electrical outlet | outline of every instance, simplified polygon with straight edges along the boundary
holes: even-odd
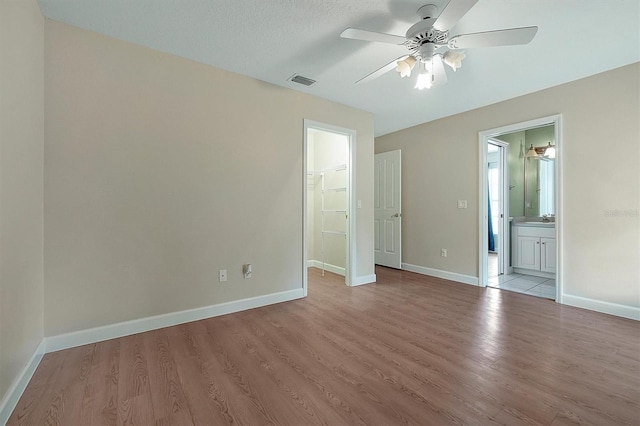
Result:
[[[445,257],[446,259],[447,255],[447,249],[443,249],[445,248],[441,249],[441,257]]]
[[[227,270],[225,269],[221,269],[223,270],[219,270],[219,282],[226,282],[227,280]]]
[[[467,200],[459,200],[458,199],[457,204],[458,209],[466,209],[468,205],[467,204]]]
[[[247,264],[243,265],[243,274],[245,279],[250,279],[252,276],[252,265],[250,264]]]

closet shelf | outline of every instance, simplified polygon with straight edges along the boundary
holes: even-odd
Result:
[[[321,214],[322,264],[322,274],[324,277],[325,267],[325,236],[339,236],[346,237],[348,232],[327,229],[327,225],[325,222],[326,217],[325,213],[337,213],[345,215],[345,221],[347,218],[347,209],[325,209],[325,201],[326,193],[347,192],[347,187],[326,188],[326,175],[337,171],[347,170],[347,164],[342,164],[336,166],[324,168],[318,171],[311,172],[320,176],[321,192],[321,206],[320,210]],[[346,197],[336,197],[342,199],[342,203],[346,203]],[[342,207],[344,204],[339,204],[335,207]]]
[[[347,169],[347,165],[346,164],[342,164],[340,165],[335,166],[319,169],[321,170],[308,170],[307,173],[309,175],[313,175],[325,173],[325,172],[338,171],[346,170]]]
[[[337,235],[341,235],[346,236],[346,232],[340,231],[334,231],[324,230],[326,231],[322,231],[321,230],[322,234]]]

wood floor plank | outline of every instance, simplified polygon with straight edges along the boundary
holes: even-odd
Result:
[[[274,410],[271,404],[274,399],[274,393],[276,393],[275,384],[270,380],[266,382],[258,379],[259,372],[254,363],[246,356],[246,352],[240,350],[233,345],[229,345],[222,343],[229,340],[229,334],[212,338],[206,333],[195,336],[199,346],[209,350],[207,369],[212,376],[219,377],[222,384],[233,396],[229,402],[231,410],[239,419],[245,411],[250,423],[256,423],[277,424],[281,422],[278,411]]]
[[[95,345],[95,351],[82,402],[80,416],[80,423],[85,425],[106,426],[113,426],[117,425],[118,407],[118,387],[120,356],[120,339],[114,339]]]
[[[150,394],[149,377],[144,340],[142,333],[120,338],[120,349],[118,381],[118,408],[117,425],[136,425],[153,424],[154,420],[153,407]]]
[[[33,424],[78,424],[79,416],[84,389],[89,372],[95,348],[95,345],[86,345],[62,352],[63,357],[63,364],[53,379],[48,382],[46,392],[43,398],[38,404],[36,411],[37,416],[33,420]]]
[[[337,421],[344,422],[338,414],[330,412],[325,415],[321,414],[325,408],[315,388],[300,378],[294,367],[285,362],[286,354],[281,346],[277,348],[278,353],[274,355],[273,348],[268,344],[269,337],[262,334],[257,338],[246,321],[229,321],[228,317],[219,322],[207,322],[210,334],[230,355],[237,359],[239,354],[248,354],[245,367],[250,364],[251,375],[256,387],[256,392],[265,387],[270,389],[269,401],[264,404],[278,417],[283,410],[291,413],[291,421],[301,424],[325,424],[329,421],[325,417]],[[221,332],[220,327],[230,332]]]
[[[310,268],[308,298],[107,341],[45,355],[7,424],[101,425],[216,425],[220,424],[347,425],[452,424],[563,425],[574,424],[617,425],[640,425],[640,322],[556,304],[548,300],[491,288],[481,288],[386,268],[376,268],[377,284],[351,288],[344,285],[344,277]]]
[[[247,424],[250,419],[244,416],[245,412],[235,413],[230,403],[234,396],[234,392],[225,388],[220,376],[211,374],[207,366],[213,355],[199,348],[192,330],[203,327],[201,323],[172,327],[167,333],[170,339],[177,368],[194,424],[198,425],[211,424]]]
[[[12,424],[19,425],[25,425],[36,424],[42,421],[43,416],[41,411],[47,407],[41,404],[48,396],[55,383],[59,378],[58,376],[64,364],[64,360],[67,352],[61,351],[45,354],[13,412],[9,420]]]
[[[149,385],[153,407],[154,422],[161,424],[193,425],[193,421],[178,374],[176,364],[171,349],[169,340],[166,335],[163,329],[150,332],[143,335],[149,375]]]
[[[318,355],[317,351],[309,345],[301,342],[306,338],[300,335],[294,339],[289,332],[289,326],[285,329],[263,322],[264,327],[259,327],[253,323],[251,328],[254,334],[260,336],[269,350],[279,357],[280,361],[292,372],[291,376],[299,378],[302,388],[317,396],[313,401],[319,404],[323,401],[328,410],[325,414],[337,414],[343,418],[337,423],[333,421],[327,424],[369,424],[373,421],[381,419],[380,414],[374,410],[357,414],[359,410],[353,408],[361,405],[361,399],[380,401],[379,397],[369,389],[362,388],[358,375],[347,368],[338,360],[333,362]],[[328,423],[322,420],[321,424]]]

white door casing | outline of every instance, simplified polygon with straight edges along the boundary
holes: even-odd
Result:
[[[375,155],[374,164],[374,242],[375,264],[394,268],[401,269],[401,227],[402,223],[401,210],[401,151],[397,150]]]
[[[306,298],[308,292],[307,257],[307,234],[308,230],[307,205],[308,174],[307,155],[307,140],[310,129],[320,130],[343,135],[348,136],[348,157],[347,166],[348,170],[347,199],[346,263],[345,272],[345,284],[351,286],[355,280],[355,268],[354,262],[356,250],[356,238],[351,235],[352,231],[356,229],[356,216],[353,211],[355,205],[354,196],[356,189],[354,173],[356,158],[355,159],[356,134],[355,130],[340,127],[307,119],[303,119],[303,171],[302,222],[303,226],[302,241],[302,281],[303,293]]]

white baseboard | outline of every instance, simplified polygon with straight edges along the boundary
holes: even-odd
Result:
[[[38,346],[28,362],[7,391],[0,404],[0,425],[5,425],[32,377],[45,352],[45,339],[43,339]]]
[[[376,274],[372,274],[370,275],[360,276],[355,278],[351,284],[352,288],[353,286],[357,286],[374,283],[376,282]]]
[[[640,308],[612,303],[598,300],[565,294],[562,294],[561,300],[563,304],[576,307],[590,310],[631,319],[636,320],[640,320]]]
[[[402,269],[408,271],[439,278],[445,279],[470,285],[478,286],[478,279],[477,277],[445,271],[440,270],[421,266],[414,265],[406,263],[402,263]]]
[[[326,263],[324,265],[324,269],[327,271],[340,275],[345,276],[345,268],[330,264]],[[315,260],[308,260],[307,262],[307,266],[310,267],[314,267],[320,269],[322,269],[323,265],[321,261]]]
[[[139,333],[213,317],[298,299],[304,297],[303,288],[286,291],[203,307],[133,320],[69,333],[46,338],[46,352],[51,352]]]
[[[370,274],[372,275],[360,276],[355,278],[351,285],[352,286],[357,286],[376,282],[376,274]],[[325,263],[325,270],[340,275],[345,276],[346,272],[344,268],[329,264]],[[322,270],[322,262],[315,260],[307,260],[307,267],[314,267]]]

